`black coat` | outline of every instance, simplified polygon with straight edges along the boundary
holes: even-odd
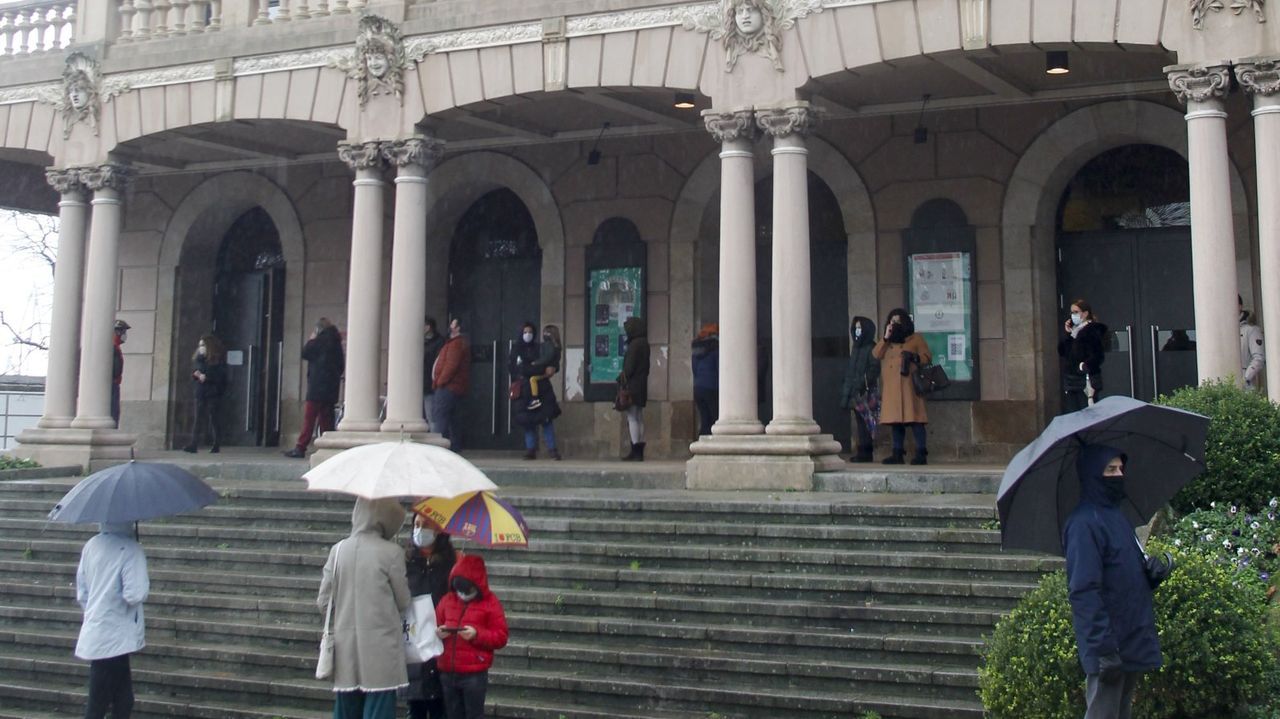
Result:
[[[433,370],[434,364],[447,338],[436,331],[430,339],[424,336],[423,347],[424,364],[423,369],[423,392],[425,396],[433,393]]]
[[[1106,325],[1095,321],[1091,321],[1079,329],[1075,338],[1065,331],[1058,345],[1058,354],[1065,359],[1063,370],[1065,379],[1070,383],[1073,377],[1083,389],[1083,377],[1085,372],[1080,370],[1081,362],[1086,366],[1087,373],[1096,377],[1105,358],[1105,341],[1107,329]]]
[[[535,342],[524,343],[522,339],[516,342],[509,360],[508,370],[512,382],[519,382],[521,386],[519,396],[512,401],[512,418],[514,423],[526,429],[553,421],[562,413],[553,387],[549,378],[545,377],[545,368],[552,365],[539,362],[541,354],[539,344]],[[532,398],[528,381],[532,377],[541,377],[538,386],[538,398],[540,406],[532,410],[528,408]]]
[[[1080,661],[1086,674],[1098,674],[1100,657],[1119,653],[1125,672],[1147,671],[1158,668],[1162,661],[1153,608],[1153,592],[1146,574],[1144,560],[1131,524],[1119,505],[1123,499],[1110,493],[1102,476],[1106,463],[1122,453],[1111,448],[1090,444],[1080,454],[1077,464],[1081,485],[1081,500],[1064,524],[1062,540],[1066,561],[1069,596]],[[1159,471],[1153,467],[1141,471]]]
[[[638,317],[630,317],[623,325],[628,338],[628,342],[623,362],[623,370],[618,379],[630,393],[633,405],[639,407],[644,407],[647,402],[647,387],[650,368],[650,350],[647,338],[647,327],[645,321]]]
[[[204,400],[220,398],[224,395],[228,380],[228,375],[226,365],[221,363],[210,365],[205,357],[198,357],[195,362],[194,371],[203,373],[206,377],[203,383],[199,382],[193,375],[192,380],[197,400]]]
[[[304,360],[308,361],[306,401],[334,404],[338,401],[340,384],[345,368],[344,354],[339,333],[336,327],[330,325],[305,344],[301,355]]]
[[[417,547],[411,546],[406,549],[406,575],[411,596],[431,595],[434,603],[438,603],[449,590],[449,575],[455,563],[455,557],[451,556],[444,557],[426,556]]]
[[[841,389],[841,407],[847,410],[852,410],[856,399],[871,389],[877,388],[880,375],[880,362],[873,357],[873,350],[879,338],[874,320],[856,315],[850,323],[851,349]],[[862,323],[862,337],[854,337],[855,324]]]

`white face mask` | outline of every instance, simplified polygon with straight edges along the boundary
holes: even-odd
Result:
[[[525,343],[529,343],[533,341],[533,337],[534,337],[533,333],[527,332],[522,334],[522,338]]]
[[[855,339],[859,339],[862,335],[862,329],[860,325],[855,327],[854,334]]]
[[[1074,311],[1071,315],[1071,321],[1073,325],[1078,326],[1082,323],[1083,319],[1082,314]]]
[[[434,542],[435,534],[432,530],[422,527],[414,527],[412,534],[412,540],[415,546],[420,547],[426,547],[430,545]]]
[[[471,601],[476,597],[478,593],[477,591],[473,591],[469,593],[465,593],[461,591],[456,591],[455,589],[455,593],[462,601]]]
[[[200,356],[205,356],[207,352],[206,347],[202,344],[197,347],[197,354]]]

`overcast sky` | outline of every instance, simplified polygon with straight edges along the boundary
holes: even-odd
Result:
[[[0,311],[7,322],[27,336],[47,342],[48,326],[51,312],[53,277],[50,266],[32,253],[21,249],[26,236],[38,237],[44,234],[40,223],[34,218],[7,210],[0,210]],[[15,374],[42,376],[46,375],[47,353],[18,345],[7,328],[0,327],[0,374],[10,375]],[[47,227],[56,227],[56,218],[47,218],[43,224]],[[56,235],[51,237],[51,250],[56,249]]]

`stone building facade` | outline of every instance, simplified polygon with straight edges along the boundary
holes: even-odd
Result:
[[[298,353],[314,320],[328,316],[344,331],[348,361],[340,430],[319,440],[323,453],[393,435],[440,442],[421,421],[421,317],[462,315],[473,328],[473,394],[463,416],[471,447],[514,447],[505,401],[505,349],[525,319],[564,329],[564,370],[554,381],[565,411],[557,427],[568,456],[607,457],[625,453],[627,438],[603,372],[618,352],[608,331],[621,312],[644,315],[654,356],[646,414],[650,456],[688,458],[690,487],[808,487],[812,472],[835,466],[850,423],[836,398],[854,314],[882,320],[894,306],[934,313],[942,352],[965,380],[929,404],[932,460],[1001,460],[1030,438],[1059,408],[1057,336],[1076,289],[1151,284],[1123,311],[1108,377],[1112,390],[1142,396],[1171,388],[1180,365],[1160,350],[1171,330],[1195,333],[1189,380],[1239,376],[1236,294],[1263,319],[1280,314],[1275,268],[1280,219],[1266,201],[1280,180],[1280,24],[1260,0],[1222,6],[1173,0],[725,0],[698,3],[627,0],[357,2],[353,0],[88,0],[16,4],[0,15],[0,196],[7,205],[62,215],[46,415],[19,450],[50,462],[126,456],[131,448],[179,447],[190,431],[189,354],[202,333],[233,334],[234,442],[284,446],[300,425],[306,371]],[[720,418],[712,435],[696,438],[689,342],[705,322],[720,324]],[[111,323],[128,321],[120,429],[109,419]],[[921,275],[943,266],[963,273],[952,308],[928,299]],[[622,267],[639,292],[611,311],[591,279]],[[1106,252],[1120,245],[1170,261],[1166,277],[1140,261],[1125,276]],[[1177,319],[1153,320],[1168,307],[1184,310]],[[1280,362],[1266,384],[1280,391]],[[1066,59],[1068,74],[1045,72]]]

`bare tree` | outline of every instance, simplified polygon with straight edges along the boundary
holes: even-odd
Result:
[[[0,336],[7,336],[7,345],[18,349],[18,359],[10,358],[8,369],[20,370],[26,358],[34,352],[48,351],[48,333],[49,295],[56,263],[58,217],[11,210],[0,210],[0,243],[7,246],[9,258],[22,261],[36,260],[40,264],[47,266],[49,274],[28,278],[32,286],[29,298],[29,310],[25,312],[0,311]]]

